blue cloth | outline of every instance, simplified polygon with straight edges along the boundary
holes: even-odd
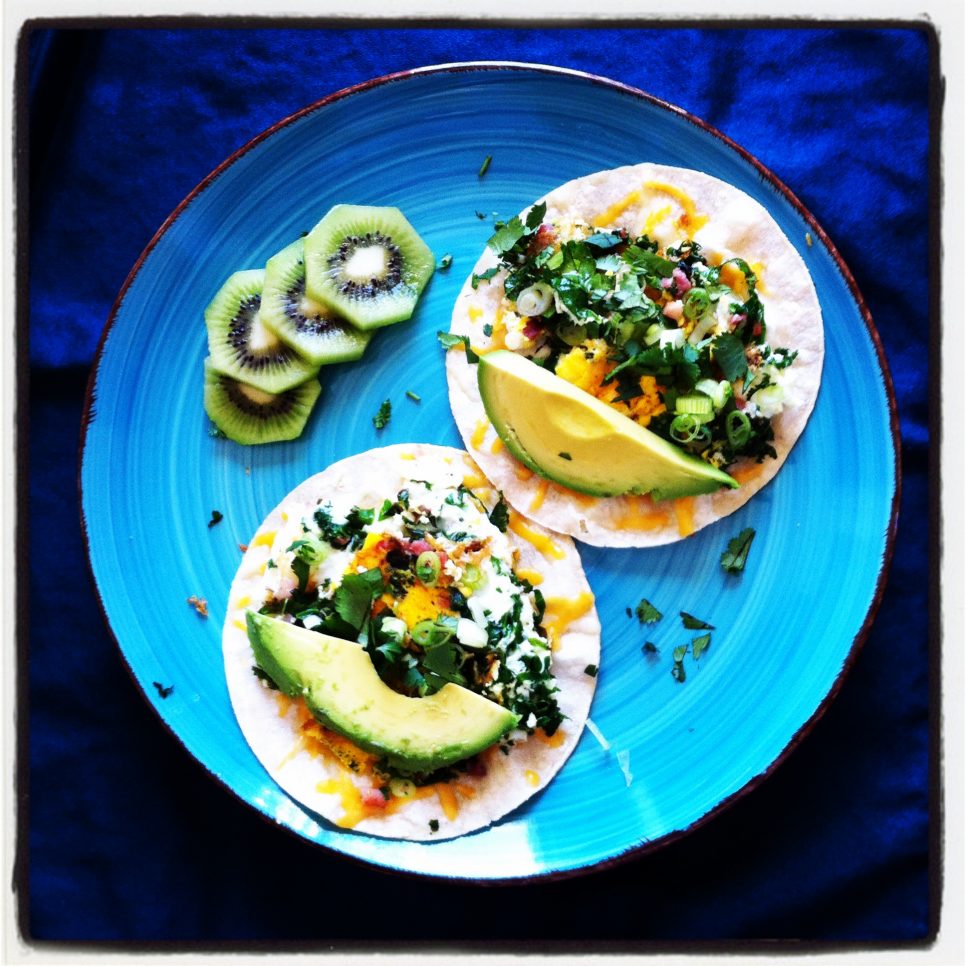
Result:
[[[21,923],[34,941],[291,940],[319,943],[453,940],[572,950],[638,949],[648,941],[778,939],[921,942],[935,930],[930,849],[937,833],[931,800],[929,591],[933,549],[930,537],[929,286],[936,283],[937,252],[930,246],[929,128],[931,34],[923,29],[815,29],[511,28],[446,26],[352,29],[37,29],[29,36],[23,77],[29,94],[29,572],[28,733],[20,884]],[[349,84],[419,65],[485,58],[549,63],[613,77],[690,111],[733,138],[787,183],[824,227],[852,270],[878,327],[893,375],[902,430],[903,496],[895,558],[878,618],[844,686],[810,736],[764,784],[692,834],[641,859],[563,882],[486,889],[400,878],[333,856],[271,826],[211,781],[158,721],[130,681],[100,615],[86,569],[76,493],[77,443],[87,374],[113,300],[145,244],[184,196],[231,152],[283,117]]]

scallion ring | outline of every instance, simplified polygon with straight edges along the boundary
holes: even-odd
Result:
[[[735,449],[743,447],[748,441],[751,435],[751,426],[749,417],[743,412],[739,410],[734,410],[726,416],[725,428],[729,444]]]
[[[704,425],[691,413],[680,413],[672,421],[670,427],[670,435],[676,442],[684,444],[694,441],[701,433]]]
[[[696,287],[689,290],[684,300],[683,311],[686,318],[693,320],[700,318],[710,306],[710,298],[707,291],[704,288]]]
[[[448,642],[454,636],[455,628],[443,626],[429,618],[420,621],[412,628],[410,635],[413,641],[419,646],[425,648],[432,648]]]
[[[519,315],[527,317],[541,316],[549,308],[553,301],[553,291],[549,284],[543,283],[536,283],[522,290],[516,298],[516,310]]]
[[[437,582],[441,568],[441,563],[439,554],[434,551],[429,550],[421,553],[417,557],[415,570],[417,578],[426,586],[433,586]]]

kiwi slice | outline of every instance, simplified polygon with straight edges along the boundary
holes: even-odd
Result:
[[[208,332],[209,353],[215,367],[223,373],[268,393],[276,394],[304,382],[317,372],[318,366],[304,359],[291,347],[280,340],[261,320],[261,298],[265,272],[261,269],[236,272],[229,277],[205,310],[205,319]]]
[[[205,361],[204,403],[206,412],[213,423],[230,439],[243,444],[254,444],[293,439],[300,435],[321,390],[319,380],[312,377],[300,384],[277,394],[268,393],[256,387],[240,381],[218,370],[209,356]]]
[[[320,365],[358,359],[363,353],[371,337],[371,333],[360,331],[323,305],[305,297],[304,240],[299,238],[268,260],[265,269],[260,315],[265,326],[284,342],[313,364]]]
[[[423,288],[435,269],[435,257],[398,208],[350,205],[335,205],[305,238],[304,251],[307,295],[345,318],[359,329],[369,330],[410,319]]]

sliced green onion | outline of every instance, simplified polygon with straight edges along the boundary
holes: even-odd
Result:
[[[549,308],[553,300],[553,291],[549,284],[541,283],[536,283],[520,291],[516,299],[516,310],[519,315],[529,317],[540,316]]]
[[[704,314],[710,305],[710,298],[707,291],[704,288],[696,287],[689,290],[685,298],[683,308],[683,312],[686,318],[693,320],[697,319]]]
[[[717,381],[712,379],[702,379],[695,383],[694,389],[705,394],[710,397],[713,403],[715,410],[720,410],[725,404],[732,394],[732,385],[726,380]]]
[[[664,330],[664,326],[659,323],[652,323],[646,330],[644,336],[644,342],[648,345],[653,345],[659,341],[661,334]]]
[[[568,322],[558,326],[556,329],[557,336],[565,343],[573,347],[581,345],[587,339],[587,325]]]
[[[394,777],[389,782],[389,791],[393,797],[402,798],[411,798],[416,792],[417,787],[412,780],[399,777]]]
[[[714,418],[713,403],[710,397],[700,392],[696,392],[683,395],[679,395],[675,403],[675,413],[693,416],[700,423],[708,422]]]
[[[693,415],[689,413],[681,413],[672,420],[670,427],[670,435],[676,442],[683,443],[689,443],[696,439],[703,427],[702,423]]]
[[[739,410],[733,410],[726,418],[725,427],[729,444],[736,449],[740,448],[747,443],[751,435],[751,426],[749,417],[743,412]]]
[[[417,577],[425,586],[433,586],[438,579],[441,568],[441,562],[438,553],[430,550],[420,553],[417,558],[415,571]]]
[[[455,627],[442,626],[436,622],[428,619],[424,619],[416,624],[410,632],[412,640],[422,648],[432,648],[448,642],[454,635]]]
[[[472,590],[477,590],[484,581],[484,575],[478,566],[471,564],[466,564],[463,569],[463,575],[459,582],[461,586],[464,586]]]

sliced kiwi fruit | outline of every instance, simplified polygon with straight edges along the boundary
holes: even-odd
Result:
[[[318,371],[318,365],[303,358],[290,346],[281,341],[261,320],[261,299],[265,273],[262,269],[235,272],[229,277],[205,310],[210,356],[215,367],[223,373],[267,393],[277,394],[304,382]]]
[[[204,406],[208,417],[228,438],[247,445],[294,439],[301,434],[321,390],[318,379],[312,377],[300,384],[277,394],[270,393],[236,379],[218,370],[210,357],[205,360]]]
[[[304,240],[299,238],[269,259],[265,267],[260,314],[263,324],[282,341],[296,350],[303,358],[317,365],[355,360],[362,356],[372,334],[357,329],[325,306],[305,296]]]
[[[412,315],[421,292],[435,269],[435,257],[398,208],[336,204],[305,238],[304,247],[306,293],[310,299],[325,305],[361,330],[369,330],[406,320]]]

